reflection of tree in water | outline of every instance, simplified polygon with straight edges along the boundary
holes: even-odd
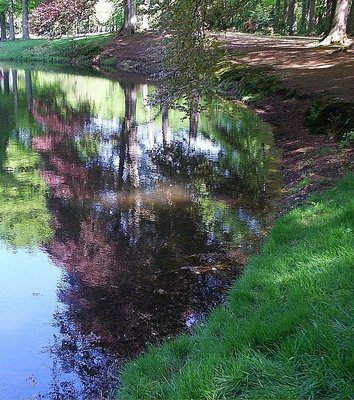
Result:
[[[242,246],[258,235],[263,228],[250,213],[229,208],[227,204],[209,195],[222,192],[233,184],[226,172],[234,171],[234,177],[242,181],[242,157],[235,151],[227,161],[227,150],[213,156],[200,154],[192,148],[198,132],[205,130],[205,124],[192,106],[190,122],[184,144],[173,142],[168,109],[162,109],[162,142],[142,160],[138,141],[137,104],[138,86],[134,83],[124,82],[122,86],[125,97],[125,112],[114,131],[108,134],[94,124],[91,105],[80,101],[70,106],[59,86],[47,88],[34,87],[30,74],[25,74],[26,92],[19,95],[20,114],[22,97],[26,99],[26,111],[38,125],[44,126],[45,134],[32,138],[32,146],[42,155],[41,174],[50,189],[49,208],[54,220],[55,235],[45,247],[55,263],[63,267],[66,273],[66,280],[59,290],[59,298],[66,306],[54,316],[60,332],[51,349],[55,362],[53,373],[53,391],[48,398],[105,398],[116,382],[116,359],[134,356],[149,342],[156,342],[189,327],[207,308],[221,301],[224,288],[244,257]],[[244,160],[254,160],[259,150],[259,141],[255,135],[248,138],[249,155]],[[220,140],[228,147],[234,130],[227,121],[225,132],[220,134]],[[213,139],[219,134],[214,125],[208,132]],[[102,157],[102,146],[111,153],[107,160]],[[77,379],[70,377],[70,373],[78,375],[82,385],[77,388]],[[230,249],[226,245],[231,239],[235,246]],[[244,135],[239,140],[247,143]],[[152,185],[145,183],[156,179]],[[226,161],[222,164],[219,156]],[[152,168],[155,175],[151,178]]]
[[[21,115],[20,108],[24,103],[20,96],[17,84],[17,73],[11,70],[12,87],[10,92],[10,71],[4,71],[4,87],[1,91],[0,112],[0,239],[9,245],[15,247],[35,247],[48,240],[52,234],[50,226],[50,216],[46,206],[46,185],[38,173],[39,156],[31,149],[24,146],[18,139],[19,133],[18,120]]]
[[[114,151],[120,156],[117,170],[110,165],[103,168],[94,163],[84,164],[78,153],[78,146],[71,138],[85,130],[85,116],[79,116],[69,125],[69,119],[76,115],[68,112],[60,113],[34,99],[32,108],[34,117],[45,126],[47,134],[33,140],[34,147],[41,152],[44,161],[42,173],[51,189],[52,196],[48,204],[55,221],[55,238],[45,247],[55,263],[64,267],[68,275],[67,282],[59,289],[60,300],[67,305],[66,309],[57,313],[55,318],[61,332],[51,350],[62,363],[64,371],[78,374],[85,387],[86,395],[97,396],[98,388],[110,390],[111,381],[104,383],[103,359],[106,358],[106,368],[114,367],[109,354],[118,355],[123,358],[136,355],[148,342],[154,342],[184,329],[198,315],[206,310],[206,304],[213,305],[220,301],[226,281],[224,274],[217,275],[212,272],[212,261],[203,255],[210,253],[213,258],[219,242],[211,238],[188,194],[176,196],[172,188],[160,192],[166,198],[150,198],[140,189],[139,162],[136,116],[136,85],[125,83],[124,88],[126,109],[120,132],[116,134]],[[79,389],[68,384],[61,387],[57,386],[56,392],[66,391],[67,395],[76,390],[75,397],[80,397]],[[121,198],[106,199],[102,193],[118,192]],[[203,274],[194,272],[193,267],[208,270]]]

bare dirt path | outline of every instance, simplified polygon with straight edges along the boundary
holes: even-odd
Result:
[[[304,125],[304,114],[313,101],[320,98],[339,99],[349,102],[354,102],[354,48],[344,49],[337,47],[322,48],[317,46],[318,40],[311,38],[280,38],[228,32],[219,36],[231,60],[250,66],[266,66],[272,69],[280,78],[283,84],[290,89],[295,89],[300,96],[290,99],[278,96],[269,98],[249,104],[259,114],[272,125],[277,143],[282,155],[283,184],[283,201],[286,209],[303,200],[309,193],[332,186],[344,173],[354,170],[354,149],[343,148],[324,135],[310,135]],[[163,35],[147,34],[124,38],[120,37],[113,41],[97,59],[97,63],[108,58],[112,67],[117,70],[142,74],[151,79],[157,78],[162,69],[163,47]]]
[[[236,58],[239,62],[255,66],[267,66],[273,69],[282,79],[285,85],[296,90],[301,94],[322,95],[337,97],[350,102],[354,102],[354,48],[344,49],[340,47],[318,47],[318,40],[291,38],[286,39],[235,33],[227,33],[220,38],[226,45],[231,57]]]
[[[325,135],[310,135],[304,125],[304,116],[306,111],[315,99],[338,99],[354,103],[354,48],[345,49],[338,47],[323,48],[318,46],[318,40],[310,39],[287,38],[285,39],[236,33],[227,33],[220,37],[228,52],[228,57],[240,63],[251,66],[265,66],[271,68],[280,78],[284,86],[296,90],[299,95],[297,98],[289,99],[277,96],[250,104],[263,118],[272,125],[277,144],[281,151],[282,155],[283,183],[283,198],[286,208],[290,207],[306,198],[309,193],[326,188],[334,184],[346,172],[354,170],[354,149],[343,148]]]

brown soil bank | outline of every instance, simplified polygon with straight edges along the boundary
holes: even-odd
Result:
[[[240,63],[251,66],[268,66],[280,77],[283,85],[290,89],[295,89],[299,96],[290,99],[280,96],[270,97],[250,104],[273,128],[277,144],[282,153],[285,206],[289,207],[306,198],[309,193],[331,186],[346,172],[354,169],[354,148],[344,148],[324,135],[311,135],[304,126],[304,114],[314,100],[323,98],[338,99],[354,103],[354,49],[328,48],[317,47],[318,40],[290,38],[285,39],[234,33],[227,33],[219,36],[228,52],[228,57]],[[139,73],[153,79],[159,76],[162,68],[163,48],[161,35],[149,34],[124,38],[120,37],[113,41],[96,60],[97,63],[108,64],[116,70]]]

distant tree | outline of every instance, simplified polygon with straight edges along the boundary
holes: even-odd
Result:
[[[0,0],[0,24],[1,40],[4,41],[7,39],[6,24],[6,14],[8,10],[8,1],[6,0]]]
[[[0,23],[1,41],[6,41],[7,37],[6,32],[6,17],[4,12],[0,12]]]
[[[11,40],[15,40],[15,36],[14,17],[14,4],[13,0],[9,0],[8,12],[9,18],[9,39]]]
[[[23,39],[28,39],[30,38],[29,33],[29,28],[28,24],[29,16],[29,4],[28,0],[22,0],[22,35]]]
[[[75,32],[76,25],[88,18],[94,11],[96,0],[77,0],[73,2],[72,0],[45,0],[36,8],[32,14],[31,21],[31,28],[34,33],[45,36],[54,37],[59,37],[65,34],[69,34]]]

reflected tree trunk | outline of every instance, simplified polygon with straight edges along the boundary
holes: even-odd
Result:
[[[119,156],[118,176],[118,190],[122,190],[123,184],[123,180],[124,168],[126,157],[126,139],[124,130],[123,128],[120,137]]]
[[[3,73],[4,89],[4,94],[9,94],[10,90],[10,84],[9,75],[9,71],[7,70],[6,69]]]
[[[7,37],[6,30],[6,17],[4,12],[1,12],[0,15],[0,27],[1,41],[6,41]]]
[[[149,147],[150,151],[153,148],[154,144],[154,137],[153,130],[152,117],[151,106],[149,103],[149,98],[148,85],[144,84],[143,86],[142,84],[142,89],[144,102],[144,106],[146,115],[146,120],[147,134],[149,143]]]
[[[127,143],[128,165],[130,181],[132,188],[138,188],[140,184],[139,178],[138,163],[138,149],[137,132],[136,115],[137,93],[137,84],[129,82],[123,85],[125,97],[125,117],[123,123],[123,130]]]
[[[171,131],[169,123],[169,109],[166,107],[162,107],[161,111],[162,117],[162,130],[163,142],[163,146],[166,150],[167,145],[171,142]]]
[[[28,110],[31,110],[33,105],[33,100],[32,81],[31,73],[29,70],[25,70],[25,85],[26,89],[27,105]]]
[[[195,139],[197,136],[199,125],[199,106],[200,98],[201,97],[197,96],[191,101],[190,111],[189,128],[189,137]]]
[[[12,86],[14,98],[14,112],[16,116],[18,113],[18,93],[17,74],[17,70],[13,70],[15,69],[11,70],[12,82]]]

